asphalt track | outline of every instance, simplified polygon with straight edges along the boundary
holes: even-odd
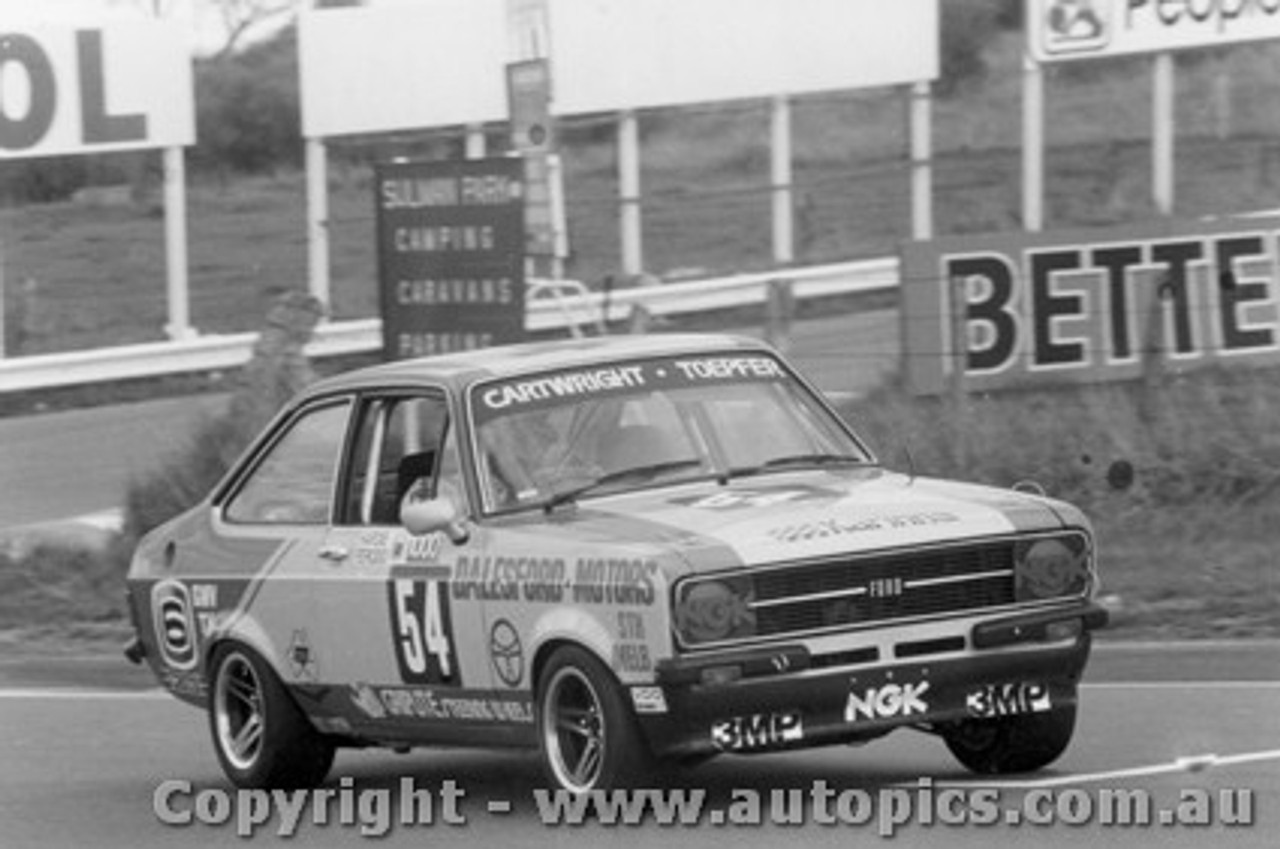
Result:
[[[168,399],[0,420],[0,530],[35,527],[55,535],[92,537],[97,524],[111,521],[109,512],[118,508],[129,480],[152,469],[157,459],[183,446],[199,417],[217,413],[227,403],[224,395]],[[897,311],[877,311],[797,322],[791,352],[799,367],[822,389],[839,393],[863,393],[880,381],[884,373],[894,367],[898,345]],[[741,328],[729,332],[759,336],[758,329]],[[39,528],[50,523],[58,523],[55,528]]]
[[[907,825],[897,832],[896,845],[962,847],[1022,844],[1040,847],[1097,846],[1274,847],[1280,811],[1280,642],[1099,647],[1082,690],[1082,712],[1073,744],[1052,770],[991,784],[964,773],[935,738],[904,731],[861,748],[836,748],[750,758],[731,756],[665,779],[667,786],[707,789],[711,805],[725,810],[735,790],[754,789],[768,799],[773,790],[810,790],[819,780],[832,790],[905,791],[919,811],[921,789],[997,789],[1002,808],[1020,806],[1030,793],[1089,794],[1097,808],[1102,791],[1147,791],[1157,810],[1177,808],[1183,790],[1252,791],[1252,826],[1103,826],[1096,821],[1077,824]],[[245,845],[232,824],[172,826],[161,823],[154,812],[153,797],[164,780],[190,781],[194,791],[227,787],[211,753],[204,715],[153,689],[147,678],[116,660],[0,661],[0,847],[163,847]],[[355,825],[303,823],[291,845],[474,846],[659,845],[775,847],[782,841],[800,841],[805,846],[868,846],[880,842],[877,825],[717,826],[706,820],[695,826],[563,827],[542,824],[531,797],[539,782],[536,761],[526,754],[449,750],[418,750],[408,755],[373,752],[342,752],[326,786],[339,792],[386,791],[396,812],[401,778],[431,792],[452,780],[466,794],[457,807],[467,824],[444,824],[439,801],[432,824],[405,826],[394,821],[387,837],[373,841]],[[281,843],[274,820],[260,827],[251,845]],[[190,797],[178,797],[178,809],[191,810]]]

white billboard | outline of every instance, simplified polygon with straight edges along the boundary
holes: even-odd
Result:
[[[393,131],[414,128],[461,125],[505,120],[507,113],[506,70],[507,49],[505,8],[500,0],[423,0],[410,6],[354,7],[304,12],[300,17],[299,36],[302,130],[306,138]]]
[[[176,23],[147,20],[122,20],[96,25],[49,25],[0,22],[0,160],[191,145],[196,140],[191,55],[187,29]]]
[[[1237,43],[1280,38],[1280,0],[1026,0],[1026,23],[1032,55],[1040,62],[1054,62],[1220,46]]]
[[[938,77],[938,0],[546,0],[548,46],[552,66],[554,113],[564,115],[895,85]],[[504,0],[424,0],[407,6],[320,10],[304,13],[300,30],[303,130],[307,138],[506,120],[505,63],[514,59],[509,26],[521,27]]]

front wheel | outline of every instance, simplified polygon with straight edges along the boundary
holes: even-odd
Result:
[[[624,697],[621,688],[606,667],[590,653],[576,646],[565,646],[554,652],[539,677],[537,693],[537,720],[543,765],[552,783],[574,793],[639,784],[652,772],[651,754],[634,715]]]
[[[304,788],[318,785],[329,772],[335,753],[335,745],[315,730],[293,700],[271,667],[255,652],[238,644],[218,647],[209,666],[212,671],[208,707],[210,725],[215,751],[225,773],[236,786],[248,788]]]
[[[1054,708],[1047,712],[1003,717],[995,719],[964,719],[940,731],[949,750],[967,769],[980,774],[999,774],[1028,772],[1040,769],[1055,761],[1066,749],[1073,735],[1076,716],[1076,705]]]

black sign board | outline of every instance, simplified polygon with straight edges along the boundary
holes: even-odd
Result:
[[[444,162],[397,162],[380,164],[375,170],[378,259],[385,358],[399,359],[473,349],[524,340],[524,270],[525,242],[524,209],[525,187],[520,159],[503,158]]]

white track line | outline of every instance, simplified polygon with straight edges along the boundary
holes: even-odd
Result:
[[[969,781],[935,782],[936,787],[972,788],[977,787],[1007,790],[1028,790],[1060,787],[1183,772],[1194,773],[1215,767],[1226,767],[1265,761],[1280,760],[1280,749],[1275,749],[1224,756],[1209,754],[1181,757],[1171,762],[1102,772],[1056,776],[1052,778],[1017,781]]]
[[[57,700],[100,700],[104,699],[133,700],[169,699],[174,698],[166,691],[156,688],[139,691],[57,688],[13,688],[11,689],[0,689],[0,699]]]
[[[1280,681],[1257,680],[1259,681],[1243,680],[1201,681],[1162,681],[1140,682],[1084,682],[1080,684],[1080,689],[1111,690],[1174,689],[1256,689],[1261,690],[1280,689]]]

